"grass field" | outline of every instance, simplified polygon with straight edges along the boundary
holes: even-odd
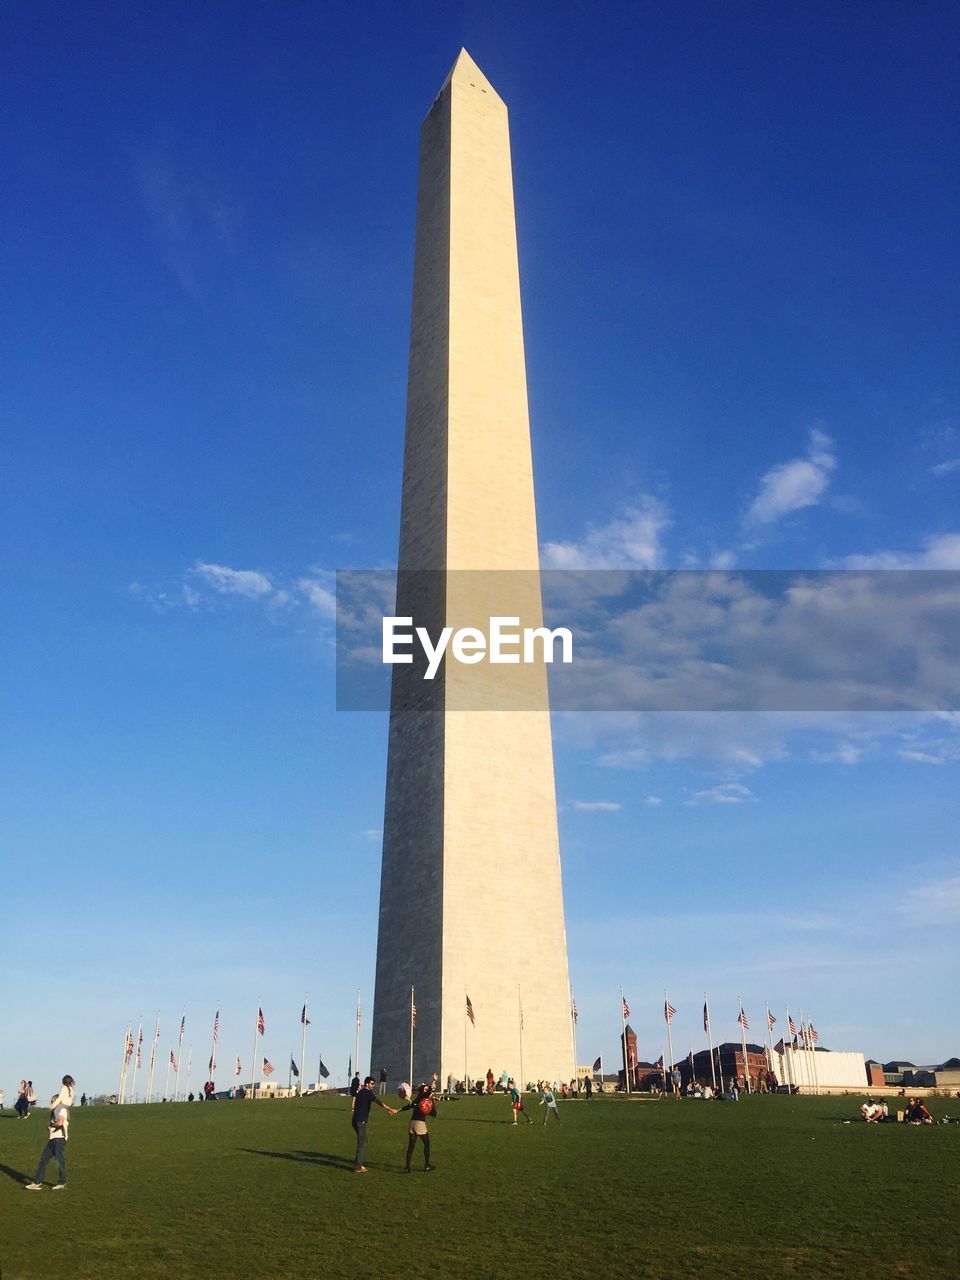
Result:
[[[407,1117],[373,1112],[367,1175],[353,1175],[349,1102],[329,1097],[302,1100],[75,1109],[69,1144],[68,1191],[24,1192],[46,1137],[45,1114],[18,1122],[10,1111],[0,1113],[0,1277],[4,1280],[108,1280],[119,1277],[219,1280],[223,1277],[522,1277],[740,1277],[755,1273],[852,1278],[959,1277],[958,1212],[960,1126],[844,1125],[860,1099],[758,1097],[736,1104],[598,1098],[560,1104],[563,1125],[512,1128],[501,1097],[444,1104],[431,1126],[435,1172],[424,1176],[418,1149],[412,1177],[401,1176]]]

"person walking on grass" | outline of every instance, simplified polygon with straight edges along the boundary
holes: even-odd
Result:
[[[510,1093],[513,1115],[513,1126],[518,1126],[518,1116],[523,1113],[526,1123],[529,1125],[533,1123],[530,1117],[525,1111],[522,1094],[516,1082],[511,1078],[508,1082],[510,1089]]]
[[[399,1110],[412,1110],[412,1116],[408,1132],[408,1141],[404,1173],[410,1174],[412,1157],[418,1138],[422,1141],[424,1154],[424,1172],[434,1171],[435,1166],[430,1163],[430,1138],[426,1122],[428,1118],[435,1117],[437,1113],[433,1094],[434,1090],[430,1084],[421,1084],[414,1098]]]
[[[26,1189],[30,1191],[40,1191],[43,1187],[43,1178],[47,1165],[51,1159],[56,1159],[60,1181],[53,1186],[53,1191],[66,1189],[66,1142],[68,1137],[69,1117],[69,1108],[59,1100],[59,1095],[54,1095],[51,1099],[51,1109],[48,1126],[48,1141],[41,1154],[34,1180],[26,1184]]]
[[[363,1163],[368,1143],[368,1125],[371,1105],[375,1104],[392,1116],[396,1114],[396,1110],[384,1103],[375,1093],[376,1082],[373,1076],[368,1076],[353,1098],[351,1124],[355,1131],[357,1142],[354,1169],[355,1174],[368,1172]]]
[[[541,1094],[540,1105],[544,1107],[543,1126],[547,1123],[548,1115],[552,1112],[558,1124],[561,1123],[554,1091],[548,1082],[541,1082]]]

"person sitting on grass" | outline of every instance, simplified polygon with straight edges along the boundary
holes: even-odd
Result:
[[[917,1098],[912,1098],[906,1113],[906,1122],[914,1124],[934,1124],[932,1115],[923,1103]]]
[[[866,1123],[878,1123],[882,1121],[883,1117],[883,1108],[877,1103],[869,1098],[860,1108],[860,1114]]]
[[[413,1112],[408,1132],[408,1142],[404,1173],[409,1174],[411,1170],[411,1160],[418,1138],[422,1141],[424,1153],[424,1172],[434,1171],[435,1167],[430,1162],[430,1138],[426,1122],[428,1118],[437,1115],[432,1086],[424,1083],[419,1086],[416,1096],[399,1110],[409,1110]]]
[[[41,1154],[34,1180],[26,1184],[26,1189],[32,1191],[42,1191],[44,1173],[50,1160],[55,1158],[58,1168],[59,1180],[52,1190],[62,1190],[66,1188],[66,1156],[65,1152],[69,1123],[69,1109],[59,1099],[59,1095],[54,1095],[51,1099],[51,1109],[48,1126],[48,1140]]]

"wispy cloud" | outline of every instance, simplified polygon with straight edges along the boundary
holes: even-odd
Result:
[[[219,271],[238,255],[241,242],[242,211],[239,201],[227,190],[227,184],[208,173],[193,171],[182,161],[172,156],[166,148],[160,146],[138,160],[135,175],[142,203],[164,263],[182,290],[195,301],[203,301]]]
[[[931,468],[932,473],[938,477],[947,475],[960,470],[960,457],[955,457],[936,464]]]
[[[621,810],[622,806],[618,802],[602,801],[582,801],[576,800],[571,803],[573,808],[581,811],[596,812],[612,812]]]
[[[655,807],[662,805],[663,801],[661,796],[651,794],[644,797],[644,804],[648,806]]]
[[[908,889],[900,905],[901,917],[909,925],[919,927],[960,924],[960,876],[952,876]]]
[[[650,569],[660,567],[663,562],[662,536],[672,523],[667,506],[658,498],[647,495],[626,509],[623,514],[602,525],[590,526],[582,539],[578,541],[544,543],[542,550],[543,568],[560,569],[623,569],[627,568]]]
[[[758,492],[747,511],[745,521],[748,526],[771,524],[789,514],[818,503],[825,494],[836,465],[832,439],[822,430],[815,427],[810,432],[807,455],[774,466],[760,478]]]
[[[922,542],[920,551],[907,552],[890,550],[847,556],[839,562],[843,567],[851,569],[879,569],[888,570],[907,569],[960,570],[960,533],[944,533],[926,537]]]
[[[735,805],[757,800],[757,798],[749,788],[742,784],[734,782],[720,783],[713,787],[696,791],[692,797],[684,802],[686,806],[693,807],[704,805]]]
[[[196,577],[219,594],[240,596],[249,599],[256,599],[274,594],[274,585],[267,575],[257,570],[239,570],[223,565],[198,561],[194,565],[191,571]]]

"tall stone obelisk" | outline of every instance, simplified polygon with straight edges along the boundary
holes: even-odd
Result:
[[[415,987],[414,1079],[480,1077],[490,1068],[530,1080],[569,1078],[574,1065],[549,706],[544,669],[497,668],[492,675],[518,677],[518,684],[485,688],[477,668],[460,667],[448,657],[437,680],[426,682],[411,667],[395,666],[390,723],[371,1069],[386,1067],[393,1083],[409,1075],[411,989]],[[493,611],[540,625],[539,569],[507,108],[466,51],[462,51],[422,125],[400,545],[397,612],[438,628]]]

